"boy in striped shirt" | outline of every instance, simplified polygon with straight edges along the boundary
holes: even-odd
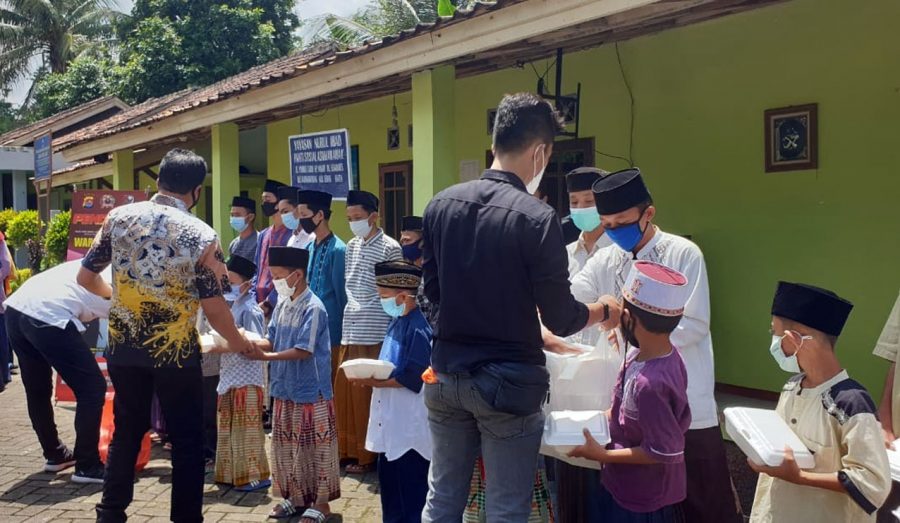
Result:
[[[371,193],[352,190],[347,195],[347,216],[354,238],[347,243],[345,265],[345,278],[347,302],[344,313],[341,346],[337,356],[339,364],[357,358],[377,359],[391,318],[383,310],[375,283],[374,268],[376,264],[387,261],[402,260],[402,251],[398,242],[385,234],[378,224],[379,199]],[[357,474],[364,473],[372,469],[376,456],[365,449],[371,397],[371,388],[352,387],[344,374],[338,371],[334,386],[334,393],[338,424],[338,435],[341,460],[356,460],[346,468],[348,473]]]

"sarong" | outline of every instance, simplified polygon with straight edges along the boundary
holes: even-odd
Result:
[[[253,482],[269,479],[270,471],[265,449],[265,436],[262,424],[262,412],[265,400],[262,388],[257,386],[246,386],[230,389],[218,398],[218,430],[215,472],[215,482],[240,486]]]
[[[487,523],[486,506],[486,496],[485,487],[488,480],[485,476],[485,471],[482,459],[479,455],[476,462],[470,487],[469,499],[463,517],[463,523]],[[534,484],[531,513],[526,523],[554,523],[552,506],[544,467],[540,466],[537,470]]]
[[[275,398],[272,436],[273,474],[275,487],[281,495],[299,509],[330,502],[340,497],[340,480],[334,406],[332,400],[320,400],[312,404],[300,403]]]
[[[359,387],[351,385],[343,372],[338,372],[334,384],[334,401],[337,414],[337,422],[340,459],[356,459],[359,465],[369,465],[375,462],[376,455],[366,450],[365,445],[368,426],[372,389],[368,387]],[[337,356],[338,365],[346,361],[359,358],[378,359],[382,344],[375,345],[342,345]]]

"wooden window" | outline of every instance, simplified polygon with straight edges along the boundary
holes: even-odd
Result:
[[[411,214],[412,204],[412,161],[379,165],[379,180],[381,204],[380,209],[381,223],[387,235],[399,240],[402,217]]]

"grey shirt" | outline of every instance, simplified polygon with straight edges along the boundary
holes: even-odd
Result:
[[[229,254],[233,256],[236,255],[255,262],[257,250],[257,240],[258,234],[256,230],[253,230],[252,234],[245,239],[243,239],[239,236],[232,240],[229,246]]]

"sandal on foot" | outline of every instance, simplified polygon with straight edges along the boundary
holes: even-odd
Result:
[[[275,506],[269,513],[268,518],[273,519],[289,519],[298,513],[298,509],[288,500],[285,500]]]
[[[302,522],[321,523],[325,523],[329,516],[314,508],[308,508],[301,516],[300,521]]]
[[[265,479],[263,480],[255,480],[243,485],[234,488],[234,490],[241,492],[251,492],[259,490],[268,489],[271,485],[271,479]]]
[[[372,465],[368,465],[350,464],[345,467],[346,473],[351,474],[358,475],[362,475],[372,471],[373,469]]]

